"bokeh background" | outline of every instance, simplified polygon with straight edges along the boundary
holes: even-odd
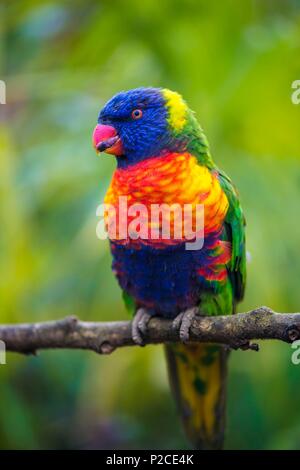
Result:
[[[195,111],[207,134],[215,161],[231,175],[239,189],[247,219],[247,238],[250,255],[247,295],[239,311],[266,304],[278,311],[299,311],[300,241],[299,205],[300,201],[300,107],[291,103],[291,83],[300,77],[300,2],[296,0],[233,1],[175,0],[101,0],[47,1],[21,0],[14,2],[0,2],[0,78],[7,83],[7,105],[0,105],[0,215],[1,219],[0,252],[0,322],[40,321],[75,314],[85,320],[114,320],[127,318],[119,289],[111,271],[108,244],[96,238],[96,207],[102,200],[115,164],[112,156],[95,156],[91,143],[91,134],[99,109],[111,95],[121,90],[139,86],[163,86],[180,91]],[[168,390],[162,347],[120,349],[110,357],[101,357],[91,352],[69,351],[50,351],[31,358],[8,354],[6,366],[0,366],[0,449],[188,448]],[[291,364],[291,346],[273,342],[264,342],[260,352],[234,352],[231,358],[226,449],[300,449],[300,367]]]

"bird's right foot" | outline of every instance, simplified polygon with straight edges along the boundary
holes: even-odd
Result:
[[[143,338],[147,331],[147,327],[149,322],[153,315],[147,310],[143,308],[139,308],[136,313],[132,321],[132,338],[134,342],[138,345],[143,346],[144,344],[144,338]]]
[[[198,307],[193,307],[181,313],[174,319],[173,323],[173,327],[175,330],[179,329],[179,335],[180,339],[183,343],[187,343],[189,341],[190,337],[190,328],[195,317],[199,314],[199,310]]]

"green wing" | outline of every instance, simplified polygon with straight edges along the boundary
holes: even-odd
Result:
[[[126,310],[129,315],[134,316],[134,315],[136,311],[136,304],[134,298],[128,294],[128,293],[123,290],[122,291],[122,295]]]
[[[241,207],[238,194],[236,189],[229,177],[223,171],[218,169],[217,172],[220,184],[228,199],[229,207],[225,220],[225,228],[227,239],[232,243],[232,256],[231,261],[228,267],[234,291],[234,296],[237,302],[243,300],[246,280],[246,259],[245,236],[245,218]]]

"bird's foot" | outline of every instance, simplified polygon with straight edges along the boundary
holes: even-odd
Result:
[[[134,342],[138,345],[142,346],[144,345],[144,341],[143,337],[146,333],[147,331],[147,327],[150,320],[154,315],[150,312],[147,310],[143,308],[139,308],[136,313],[132,321],[132,338]]]
[[[173,328],[177,330],[179,329],[179,336],[181,341],[185,343],[189,341],[190,337],[190,328],[194,319],[198,314],[199,312],[198,307],[193,307],[181,313],[174,319],[173,324]]]

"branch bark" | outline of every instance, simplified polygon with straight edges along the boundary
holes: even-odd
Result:
[[[91,350],[101,354],[108,354],[120,347],[134,345],[131,335],[131,322],[91,322],[81,321],[72,316],[61,320],[37,323],[0,325],[0,340],[4,341],[6,350],[27,354],[35,354],[37,350],[56,348],[79,349]],[[199,316],[194,319],[190,332],[190,342],[210,342],[223,344],[235,349],[239,348],[258,350],[258,345],[249,342],[255,339],[275,339],[287,342],[292,342],[300,338],[300,313],[276,313],[266,307],[260,307],[251,311],[230,316],[219,316],[211,317]],[[172,327],[172,321],[155,317],[150,320],[144,340],[145,344],[154,344],[179,341],[179,330]]]

